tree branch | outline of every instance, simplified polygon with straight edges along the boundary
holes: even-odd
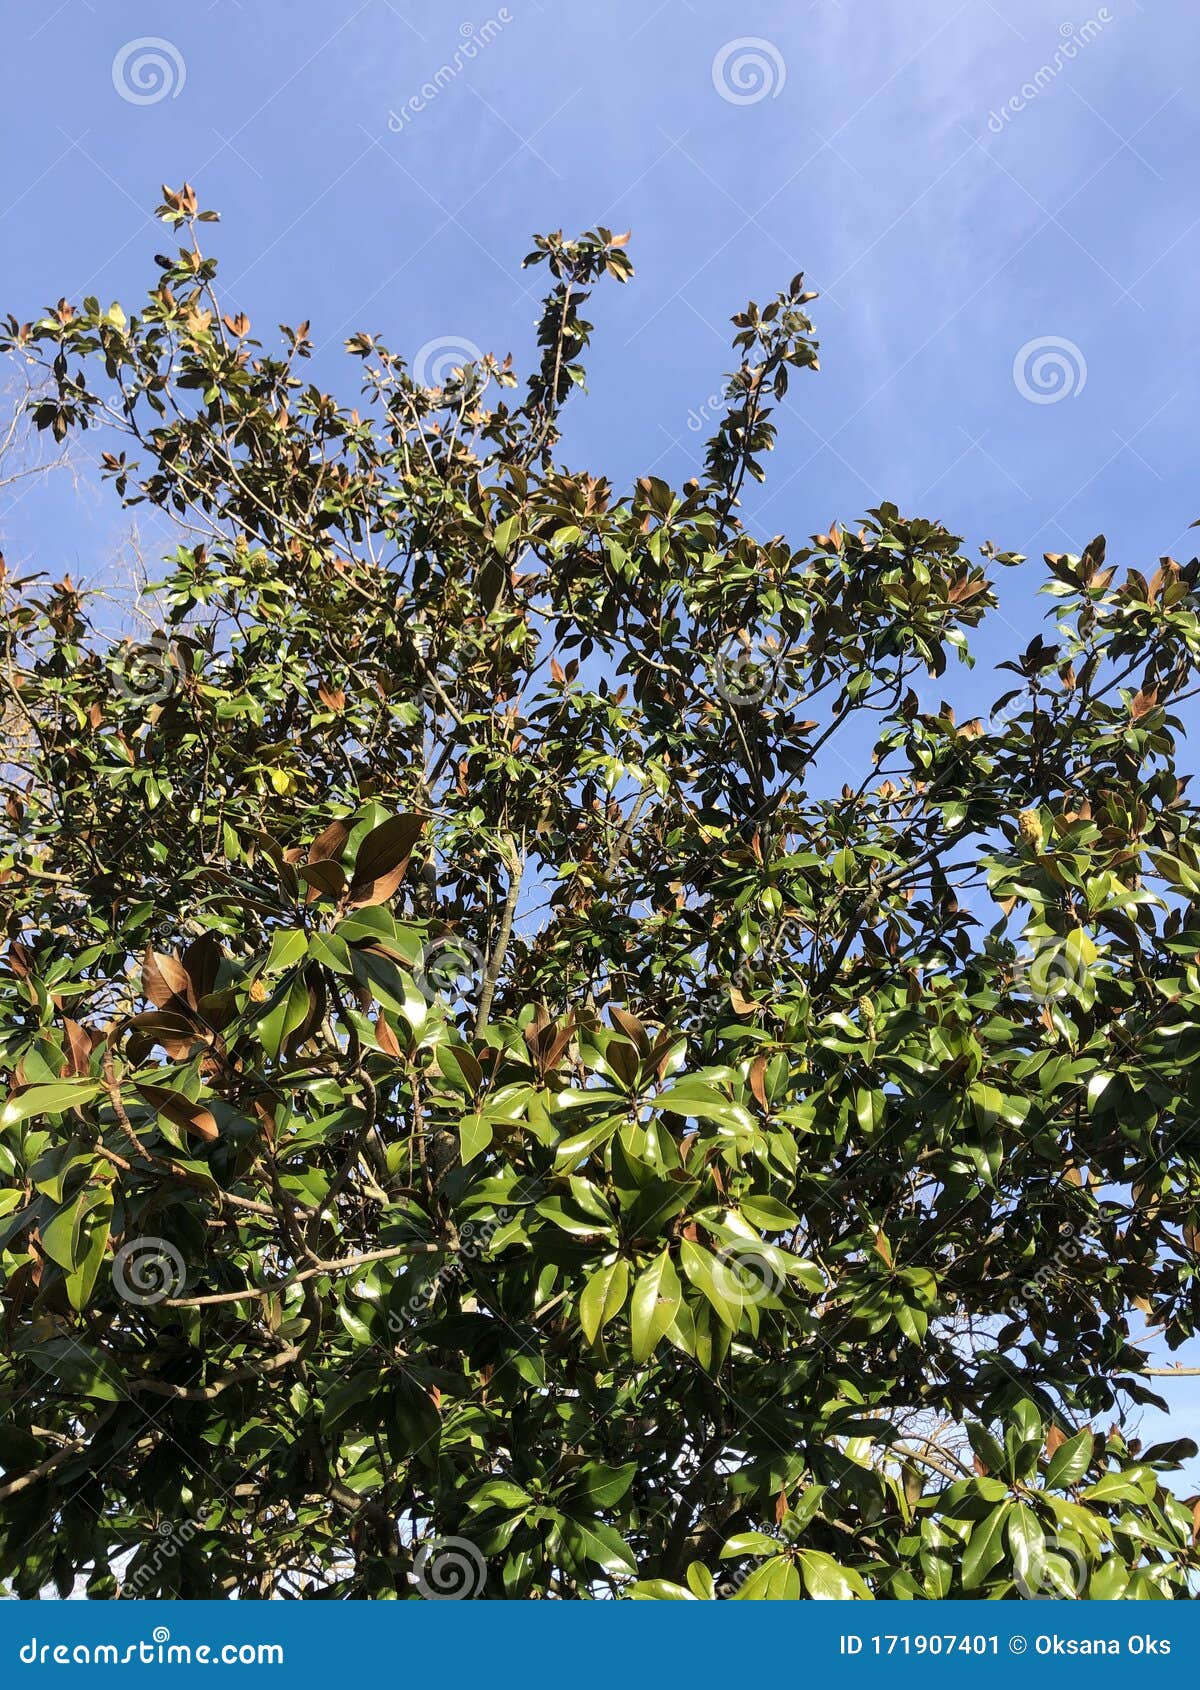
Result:
[[[511,937],[522,880],[524,863],[514,843],[510,841],[513,850],[509,886],[494,947],[486,965],[473,1026],[473,1036],[478,1037],[488,1022],[496,987]]]

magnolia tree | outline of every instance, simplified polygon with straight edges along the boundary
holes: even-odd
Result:
[[[121,501],[166,512],[180,532],[139,642],[105,639],[81,590],[36,574],[6,581],[4,604],[3,1032],[0,1575],[21,1596],[85,1582],[91,1596],[601,1598],[1186,1597],[1195,1563],[1192,1508],[1165,1477],[1194,1447],[1136,1441],[1154,1342],[1174,1351],[1195,1331],[1200,1210],[1200,834],[1175,745],[1198,659],[1198,565],[1163,559],[1151,576],[1105,563],[1103,542],[1047,560],[1051,634],[1012,654],[1003,696],[970,721],[920,700],[995,605],[992,568],[1021,562],[885,506],[800,544],[752,535],[738,513],[793,375],[817,366],[802,280],[735,317],[735,367],[700,476],[677,489],[649,475],[625,491],[562,463],[559,422],[592,330],[581,313],[594,284],[631,275],[622,236],[540,237],[526,262],[549,270],[537,365],[521,393],[508,363],[486,357],[428,387],[371,334],[351,338],[366,397],[351,409],[306,380],[307,324],[268,351],[218,291],[188,186],[158,208],[178,240],[141,310],[67,301],[4,337],[37,381],[33,420],[63,442],[86,430]]]

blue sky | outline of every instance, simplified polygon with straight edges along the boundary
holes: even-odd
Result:
[[[188,7],[137,0],[45,0],[8,18],[12,74],[0,123],[0,309],[25,317],[61,294],[137,300],[168,235],[151,217],[161,183],[190,182],[224,221],[210,233],[230,310],[244,309],[265,340],[276,322],[311,319],[319,379],[350,398],[358,373],[337,351],[345,334],[365,328],[411,356],[436,341],[508,352],[528,367],[541,271],[519,271],[533,230],[632,227],[636,282],[597,295],[590,400],[574,410],[566,455],[621,482],[648,469],[680,481],[699,464],[707,402],[730,364],[727,317],[750,297],[762,300],[803,268],[815,288],[823,371],[793,383],[768,484],[746,507],[757,527],[799,539],[884,499],[1008,550],[1077,550],[1100,530],[1121,565],[1190,554],[1200,503],[1193,467],[1199,405],[1192,277],[1200,252],[1195,108],[1184,82],[1200,38],[1200,10],[1180,4],[1068,0],[756,0],[735,7],[712,0],[515,0],[449,7],[426,0],[198,0]],[[11,560],[97,582],[116,569],[128,527],[80,453],[75,476],[0,490],[0,535]],[[993,663],[1039,626],[1033,567],[1002,579],[1003,614],[981,646]],[[986,664],[953,691],[978,710],[1004,689]],[[1200,1432],[1200,1391],[1172,1383],[1180,1432]]]
[[[150,219],[160,183],[190,179],[224,220],[214,239],[230,300],[260,326],[310,317],[332,382],[343,335],[367,327],[407,352],[445,336],[527,358],[540,277],[518,269],[533,229],[632,226],[636,284],[598,297],[591,401],[575,417],[572,452],[621,479],[648,467],[681,479],[695,464],[705,431],[689,424],[728,367],[727,318],[749,296],[761,299],[803,267],[817,288],[823,374],[795,383],[760,517],[765,527],[806,535],[884,498],[1011,549],[1077,549],[1100,528],[1124,562],[1187,548],[1198,505],[1190,471],[1197,396],[1189,273],[1200,247],[1194,116],[1182,81],[1200,30],[1191,8],[1117,0],[1064,15],[1062,0],[907,0],[903,7],[839,0],[729,7],[707,0],[606,0],[605,5],[526,0],[467,12],[417,0],[317,6],[310,0],[200,0],[193,6],[52,0],[16,53],[0,176],[0,306],[23,314],[63,292],[130,296],[146,282],[165,232]],[[1039,339],[1065,346],[1065,396],[1034,404],[1014,381],[1014,359]],[[467,40],[491,36],[396,133],[389,123]],[[168,41],[167,88],[136,84],[140,40]],[[1024,581],[1006,582],[1011,618],[1025,633],[1034,613]],[[721,96],[713,59],[724,51],[739,104]],[[758,51],[766,80],[737,85],[738,65]],[[29,544],[15,511],[8,543]]]

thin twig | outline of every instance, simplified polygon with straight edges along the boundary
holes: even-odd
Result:
[[[394,1258],[402,1255],[434,1253],[444,1249],[442,1244],[419,1241],[410,1241],[404,1244],[329,1261],[320,1261],[311,1267],[295,1271],[268,1285],[260,1287],[247,1287],[234,1291],[201,1295],[196,1297],[163,1299],[162,1307],[196,1307],[230,1303],[252,1298],[265,1298],[290,1286],[323,1274]]]

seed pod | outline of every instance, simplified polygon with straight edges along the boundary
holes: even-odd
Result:
[[[1036,810],[1026,810],[1019,813],[1017,820],[1018,832],[1022,845],[1035,850],[1040,850],[1044,839],[1043,827],[1039,814]]]

